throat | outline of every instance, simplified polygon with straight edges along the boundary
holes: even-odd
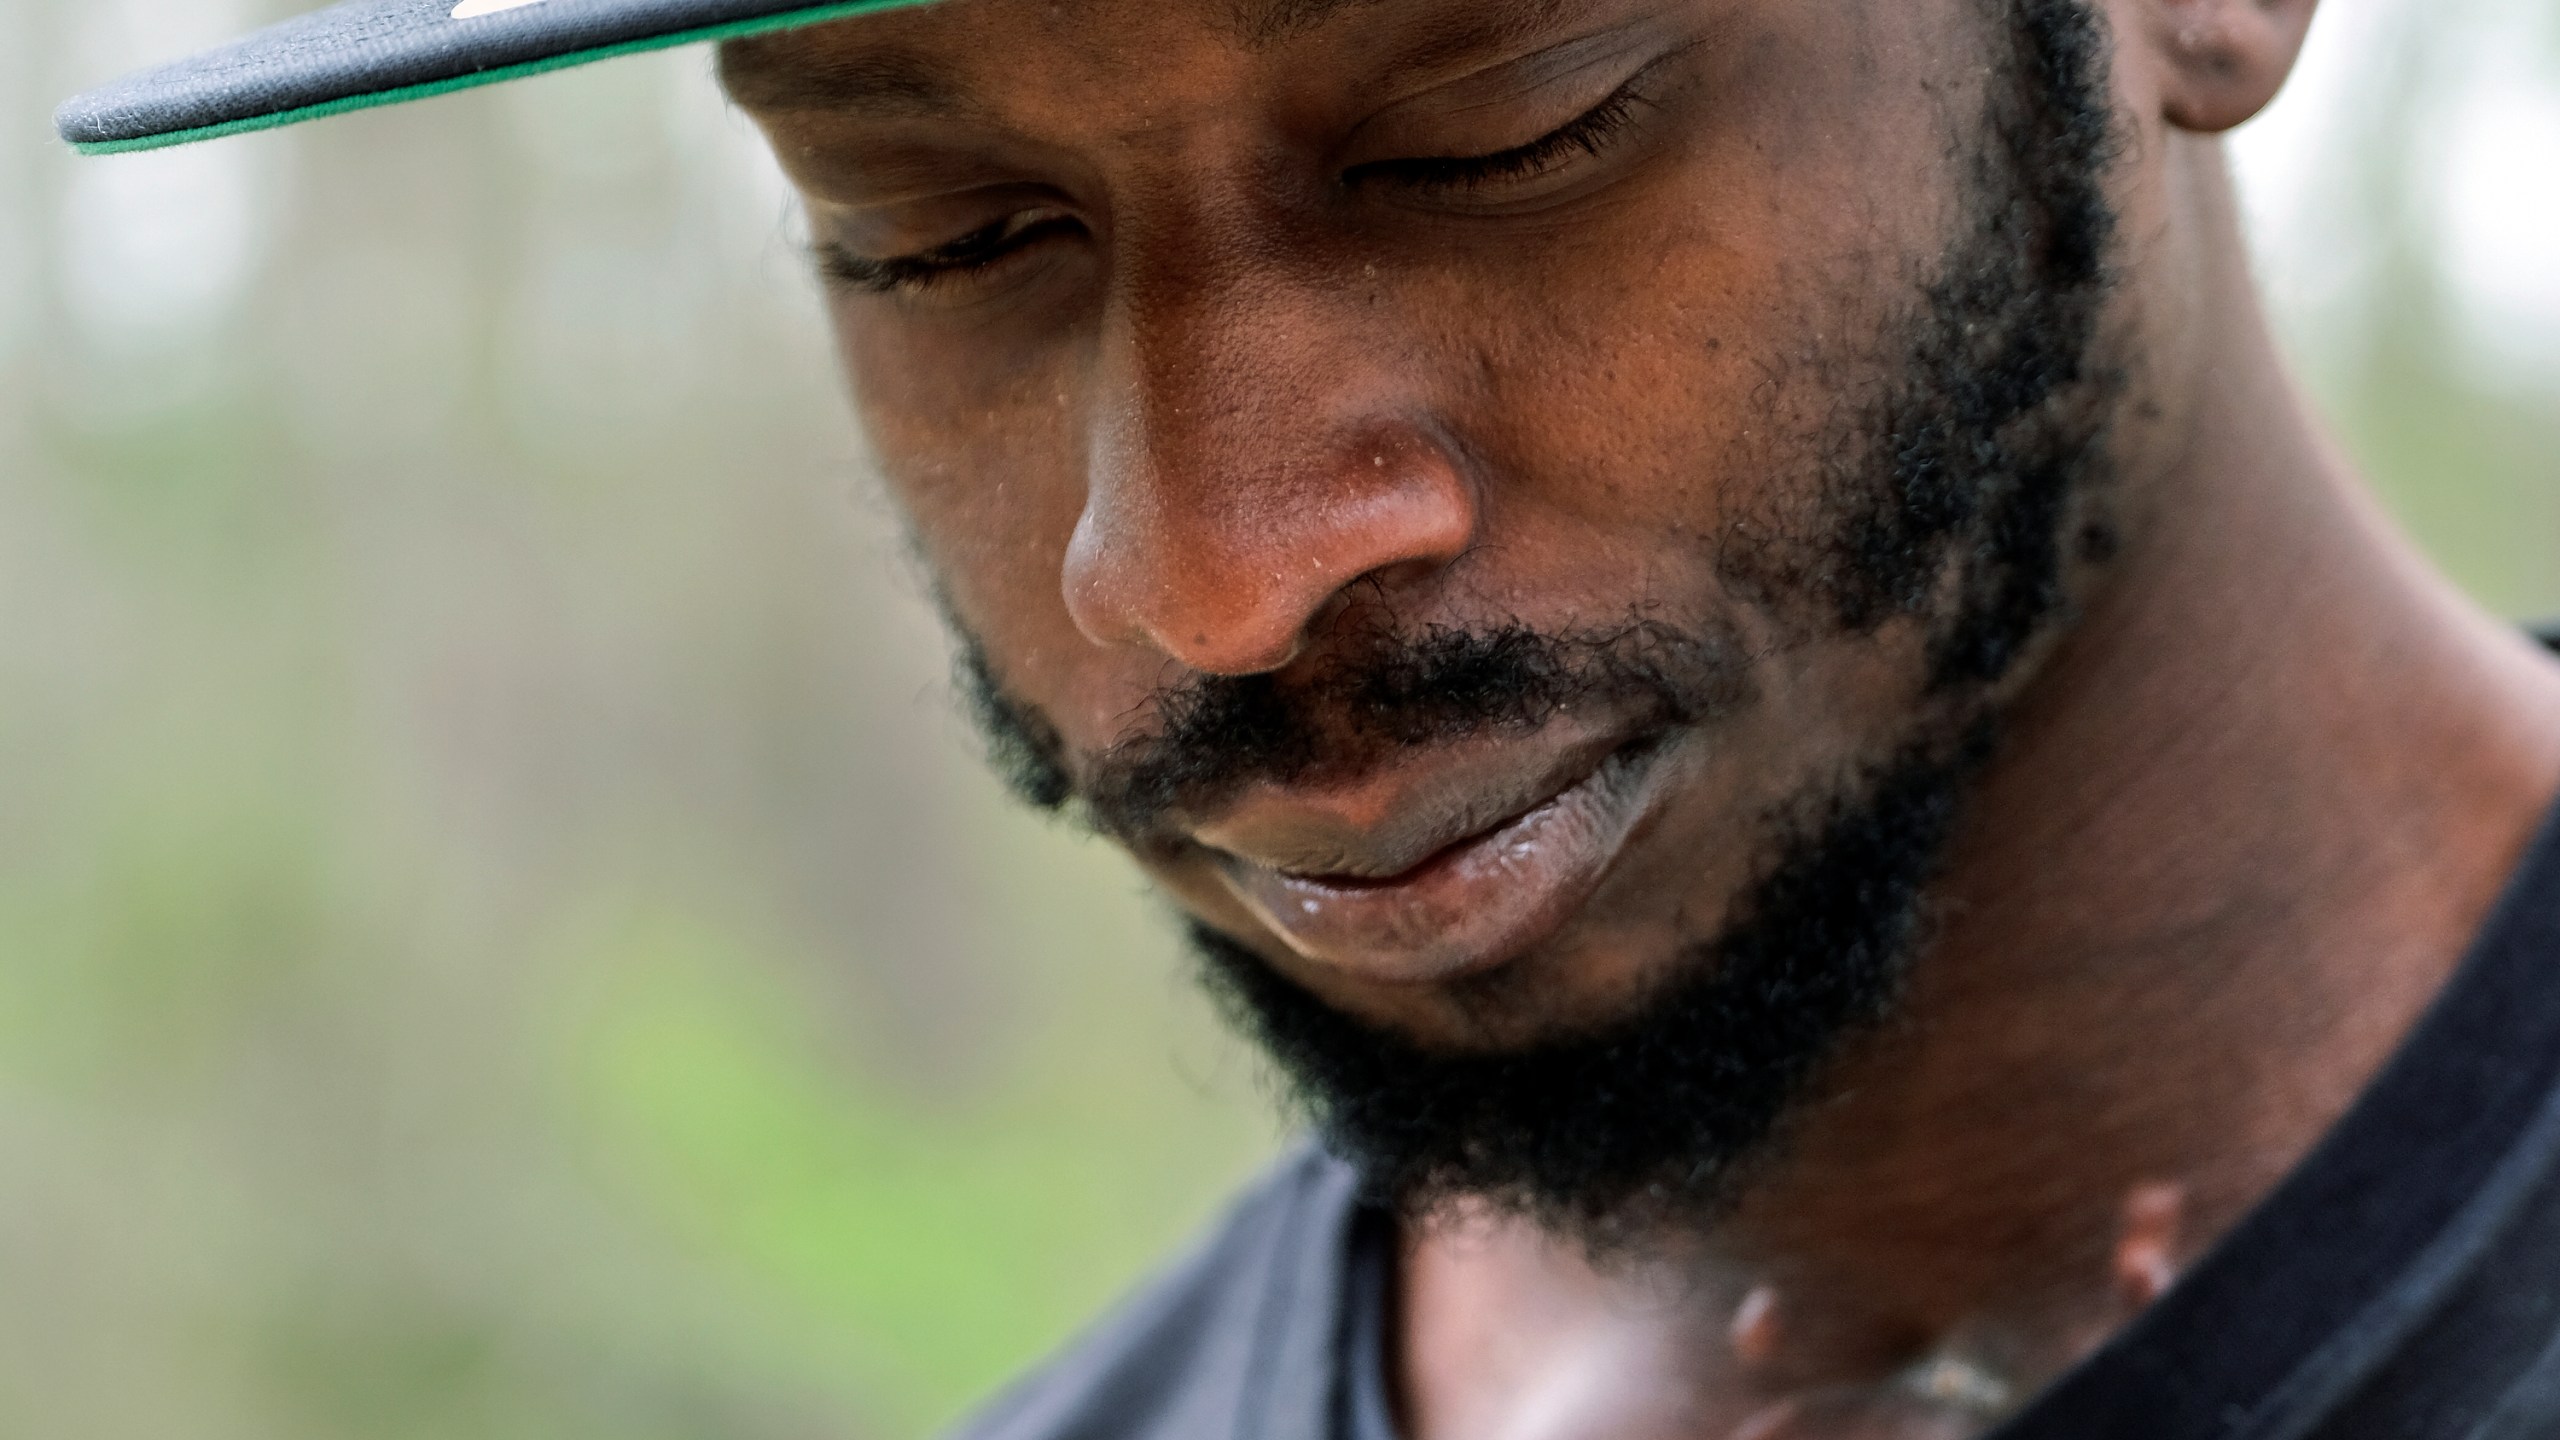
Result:
[[[1504,1434],[1534,1440],[1607,1435],[1616,1440],[1687,1440],[1881,1434],[1955,1437],[1982,1434],[2018,1411],[2042,1386],[2158,1297],[2174,1279],[2186,1246],[2187,1193],[2175,1183],[2151,1183],[2127,1192],[2093,1284],[2061,1284],[1999,1316],[1980,1312],[1971,1296],[1913,1294],[1795,1265],[1755,1265],[1710,1246],[1672,1245],[1643,1261],[1599,1261],[1525,1222],[1482,1213],[1409,1224],[1399,1239],[1386,1364],[1401,1435],[1413,1440]]]

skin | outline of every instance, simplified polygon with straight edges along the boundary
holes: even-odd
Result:
[[[1593,626],[1669,596],[1720,595],[1709,535],[1790,502],[1778,438],[1817,426],[1830,394],[1769,379],[1814,336],[1873,333],[1896,284],[1943,247],[1957,216],[1950,128],[1978,102],[1988,40],[1971,0],[1371,0],[1326,12],[1205,0],[954,0],[730,47],[724,73],[807,199],[818,240],[862,261],[919,253],[998,223],[1056,227],[984,270],[893,295],[839,282],[830,301],[860,417],[933,576],[1008,686],[1056,724],[1072,768],[1145,724],[1150,694],[1187,674],[1292,673],[1353,624]],[[2385,523],[2285,376],[2257,307],[2217,139],[2275,95],[2311,22],[2312,0],[2107,0],[2126,157],[2109,178],[2125,241],[2107,330],[2128,377],[2113,428],[2115,557],[2073,573],[2073,615],[2005,683],[2009,729],[1958,831],[1903,1021],[1861,1042],[1728,1222],[1605,1265],[1515,1219],[1464,1214],[1404,1231],[1389,1365],[1405,1431],[1416,1438],[1965,1435],[1999,1404],[1945,1404],[1896,1379],[1952,1354],[2024,1396],[2124,1322],[2269,1188],[2338,1117],[2449,974],[2560,785],[2560,669],[2457,596]],[[1928,705],[1920,624],[1812,639],[1743,606],[1759,702],[1671,756],[1657,803],[1593,891],[1522,941],[1366,945],[1275,928],[1221,868],[1221,851],[1319,872],[1411,850],[1400,816],[1438,813],[1609,736],[1610,715],[1301,787],[1262,787],[1136,856],[1171,896],[1337,1006],[1448,1047],[1503,1046],[1622,1008],[1684,942],[1713,931],[1752,876],[1762,815],[1812,783],[1882,754]],[[1605,148],[1523,181],[1461,194],[1342,180],[1382,161],[1501,152],[1561,126],[1650,64],[1643,114]]]

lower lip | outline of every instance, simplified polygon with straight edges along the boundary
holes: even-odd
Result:
[[[1498,968],[1549,939],[1589,899],[1650,808],[1662,749],[1649,745],[1619,752],[1567,790],[1502,825],[1450,846],[1403,874],[1379,880],[1297,876],[1231,858],[1223,865],[1229,885],[1256,916],[1302,957],[1376,981],[1403,985],[1441,982]]]

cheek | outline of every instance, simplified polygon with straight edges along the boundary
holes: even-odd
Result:
[[[1486,502],[1488,541],[1476,587],[1516,601],[1541,594],[1523,613],[1626,607],[1633,600],[1714,603],[1719,552],[1762,531],[1802,532],[1819,525],[1820,501],[1834,471],[1862,460],[1858,404],[1891,359],[1881,354],[1888,304],[1911,240],[1829,210],[1822,187],[1799,182],[1784,213],[1745,213],[1729,200],[1660,199],[1643,209],[1669,219],[1552,247],[1533,272],[1470,276],[1476,291],[1517,297],[1496,308],[1453,291],[1433,301],[1445,313],[1498,313],[1501,318],[1442,350],[1474,357],[1483,379],[1453,421],[1492,478]]]
[[[1544,536],[1574,535],[1624,581],[1626,561],[1641,553],[1678,568],[1713,550],[1737,524],[1804,523],[1831,472],[1862,462],[1863,408],[1903,361],[1890,345],[1957,227],[1957,188],[1947,136],[1968,99],[1933,95],[1905,106],[1876,102],[1881,89],[1925,90],[1918,77],[1868,74],[1815,47],[1744,46],[1713,76],[1680,152],[1604,204],[1523,242],[1472,254],[1463,267],[1418,263],[1405,282],[1421,294],[1405,314],[1469,317],[1434,346],[1436,364],[1482,375],[1457,422],[1496,479],[1495,520]],[[1850,49],[1895,54],[1912,47],[1867,34]]]
[[[1059,592],[1065,550],[1084,503],[1082,421],[1072,401],[1071,375],[1057,348],[939,335],[881,318],[867,300],[839,300],[832,317],[855,407],[885,483],[944,601],[989,649],[1008,688],[1062,720],[1077,712],[1078,691],[1091,685],[1082,653],[1091,649],[1075,628]]]

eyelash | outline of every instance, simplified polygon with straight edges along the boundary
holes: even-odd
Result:
[[[858,290],[882,294],[916,293],[988,269],[1037,241],[1083,228],[1081,222],[1064,215],[1046,215],[1024,224],[1022,214],[1008,216],[943,245],[906,255],[877,259],[856,254],[837,242],[822,242],[815,247],[818,265],[825,278]]]
[[[1381,180],[1423,191],[1467,192],[1542,175],[1579,153],[1596,158],[1633,121],[1640,100],[1638,75],[1574,120],[1526,144],[1481,156],[1380,161],[1356,167],[1343,175],[1346,183]],[[828,280],[864,292],[886,295],[917,294],[987,271],[1040,240],[1083,229],[1081,222],[1065,215],[1049,215],[1025,224],[1014,214],[943,245],[902,256],[874,258],[859,255],[832,241],[815,246],[818,267]]]
[[[1526,144],[1482,156],[1429,158],[1382,161],[1360,166],[1345,175],[1346,182],[1380,179],[1425,191],[1464,192],[1543,175],[1577,153],[1596,158],[1633,122],[1639,102],[1638,75],[1574,120]]]

